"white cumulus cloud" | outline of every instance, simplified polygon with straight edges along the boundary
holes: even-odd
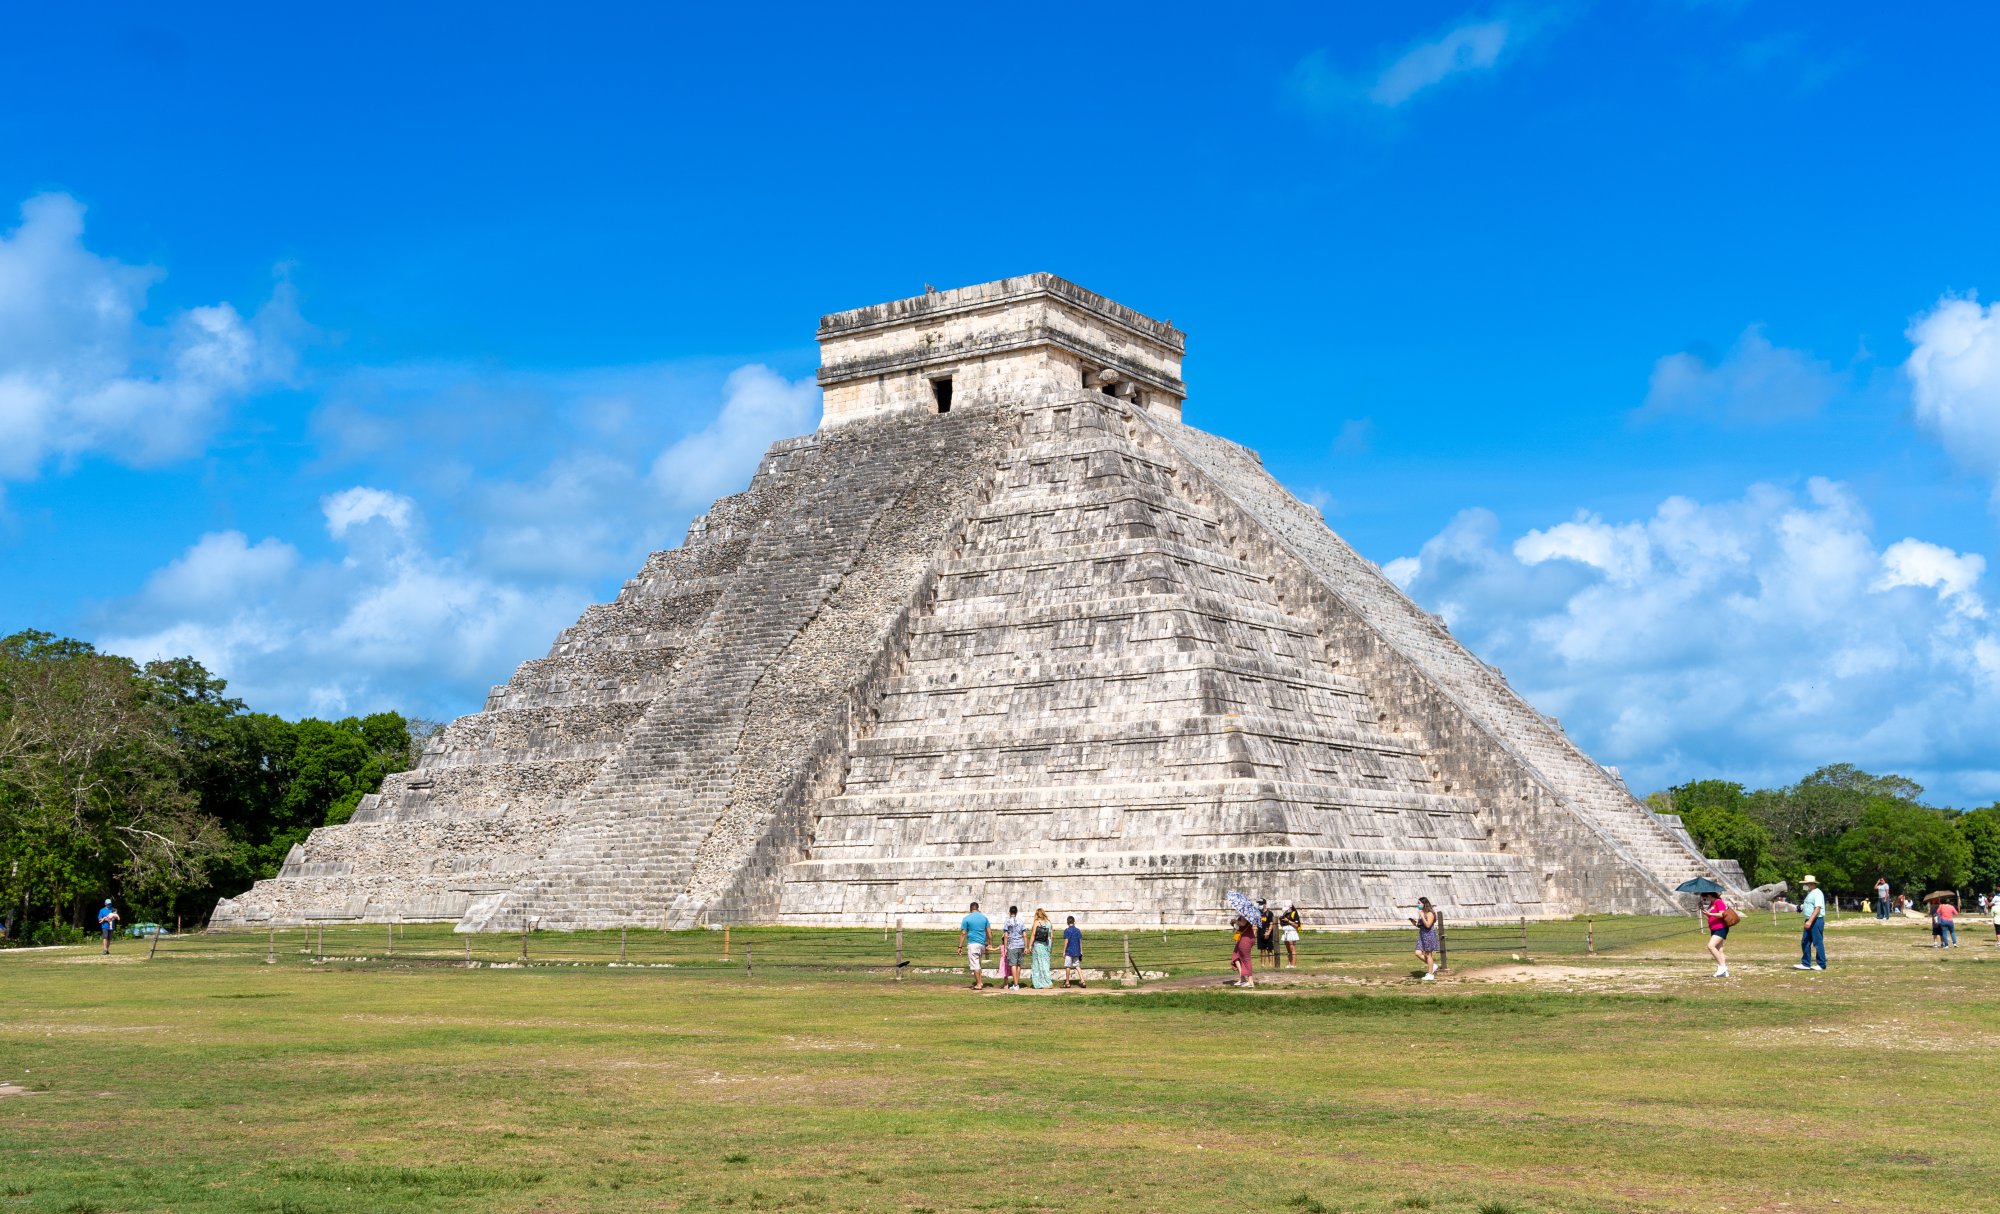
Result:
[[[335,539],[345,538],[351,530],[378,519],[387,523],[393,532],[400,534],[408,530],[415,515],[415,503],[407,497],[385,490],[364,486],[357,486],[323,497],[321,505],[329,533]]]
[[[271,537],[254,544],[235,530],[205,535],[152,577],[138,595],[114,606],[99,648],[139,659],[191,655],[230,681],[232,692],[262,711],[340,715],[389,708],[422,715],[452,716],[476,707],[488,686],[505,678],[520,661],[544,654],[559,631],[575,620],[590,597],[579,586],[516,584],[486,574],[459,557],[431,550],[418,540],[420,518],[408,498],[359,485],[326,498],[326,532],[332,539],[348,541],[340,559],[305,561],[291,544]],[[386,542],[371,542],[365,524],[380,520],[396,528]]]
[[[1641,790],[1707,774],[1774,784],[1838,760],[1913,775],[1944,796],[1972,803],[2000,793],[1991,763],[1991,739],[2000,735],[2000,636],[1987,609],[1984,558],[1909,536],[1883,545],[1851,489],[1816,478],[1801,493],[1759,484],[1731,502],[1667,498],[1645,519],[1607,520],[1589,513],[1506,540],[1490,512],[1467,511],[1414,555],[1384,566],[1421,604],[1446,616],[1457,634],[1602,761],[1620,766]]]
[[[810,380],[792,382],[761,364],[739,368],[728,377],[722,410],[707,427],[672,444],[657,457],[651,470],[656,483],[679,505],[702,505],[743,485],[768,446],[778,439],[809,431],[817,424],[821,393]]]
[[[1906,333],[1914,348],[1904,366],[1917,419],[1959,462],[1996,482],[1995,504],[2000,507],[2000,305],[1980,305],[1975,297],[1946,297],[1911,324]]]
[[[144,319],[146,294],[163,275],[154,268],[129,266],[92,252],[83,244],[83,206],[65,194],[42,194],[22,204],[20,226],[0,236],[0,479],[32,479],[50,462],[99,453],[138,466],[157,464],[196,452],[231,399],[288,375],[293,356],[285,334],[297,325],[288,291],[282,287],[256,316],[247,319],[228,303],[192,308],[155,325]]]

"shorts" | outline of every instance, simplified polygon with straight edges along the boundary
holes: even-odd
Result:
[[[986,946],[982,943],[967,943],[966,948],[966,954],[969,966],[975,970],[981,969],[983,962],[983,957]]]
[[[1008,947],[1005,953],[1006,963],[1012,968],[1016,970],[1021,968],[1025,950],[1020,947]]]
[[[1064,958],[1064,964],[1066,968],[1081,968],[1082,964],[1082,959],[1080,954],[1066,954]]]
[[[1289,925],[1283,928],[1281,934],[1281,938],[1284,943],[1293,944],[1299,942],[1299,933],[1297,928]]]
[[[1720,940],[1726,939],[1730,930],[1728,926],[1724,926],[1711,929],[1711,937]]]

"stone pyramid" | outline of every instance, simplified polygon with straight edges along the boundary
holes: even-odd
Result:
[[[1697,874],[1742,883],[1647,808],[1264,471],[1256,453],[1182,424],[1182,333],[1051,275],[1032,275],[830,315],[820,325],[825,416],[817,433],[775,444],[747,488],[694,522],[681,549],[655,554],[612,604],[595,607],[354,815],[297,846],[277,877],[216,908],[216,924],[452,919],[465,931],[739,922],[953,925],[968,901],[1042,906],[1098,925],[1215,923],[1227,887],[1297,901],[1311,924],[1399,922],[1424,894],[1457,920],[1679,909],[1671,888]]]

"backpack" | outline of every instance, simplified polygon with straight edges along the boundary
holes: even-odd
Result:
[[[1732,928],[1741,922],[1741,916],[1737,910],[1725,903],[1721,918],[1724,928]]]

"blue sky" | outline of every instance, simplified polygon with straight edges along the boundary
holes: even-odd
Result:
[[[1259,448],[1273,470],[1639,790],[1706,774],[1777,783],[1833,760],[1907,772],[1949,803],[2000,798],[2000,587],[1992,570],[2000,460],[2000,173],[1989,83],[1994,9],[1660,2],[1617,5],[1382,5],[1016,8],[1003,21],[923,9],[732,14],[492,5],[303,14],[265,7],[17,9],[0,51],[0,627],[49,627],[136,654],[194,651],[261,708],[459,714],[747,475],[764,443],[813,425],[813,326],[822,312],[1034,270],[1053,270],[1188,331],[1189,421]]]

